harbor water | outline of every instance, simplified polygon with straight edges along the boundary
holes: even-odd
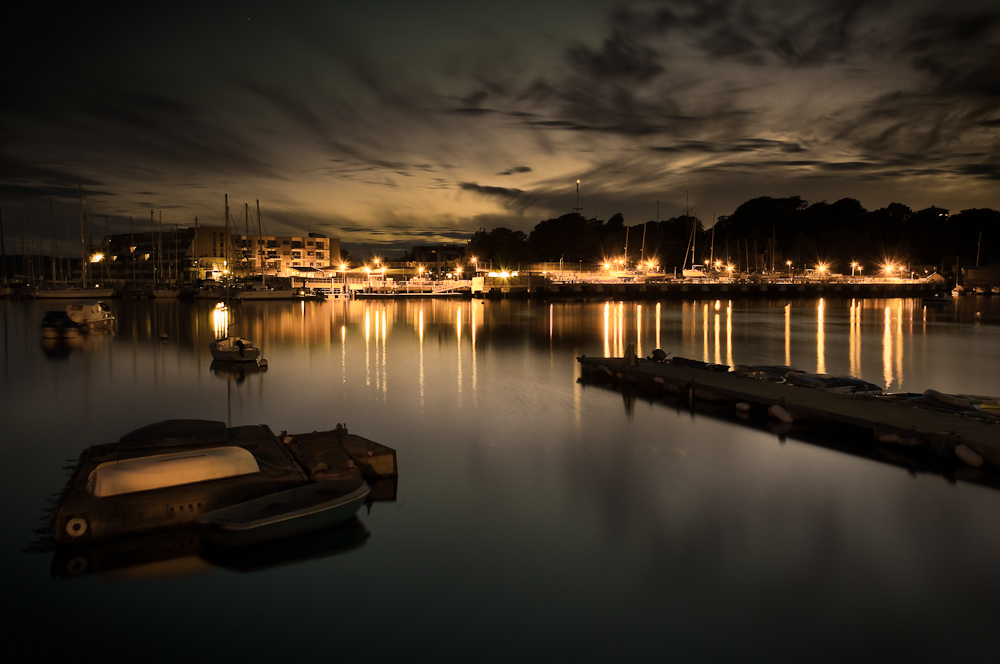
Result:
[[[1000,396],[1000,297],[964,297],[928,309],[919,299],[762,301],[570,302],[435,300],[247,302],[234,311],[238,333],[260,344],[268,367],[214,365],[207,348],[220,326],[210,300],[111,300],[115,330],[64,343],[43,342],[38,326],[46,310],[69,304],[28,300],[0,301],[4,429],[3,542],[9,652],[15,661],[301,661],[361,656],[366,661],[846,661],[996,661],[995,627],[1000,616],[1000,490],[947,473],[913,471],[873,455],[871,438],[819,431],[783,432],[579,382],[578,356],[621,356],[627,347],[727,365],[787,365],[803,371],[856,376],[893,392],[942,392]],[[245,567],[218,564],[177,544],[148,544],[158,552],[175,545],[178,555],[142,555],[129,541],[107,546],[83,564],[67,559],[47,541],[46,517],[82,449],[164,419],[206,419],[296,433],[330,430],[343,422],[351,432],[396,449],[399,471],[396,498],[361,509],[353,537],[307,556],[262,558]]]

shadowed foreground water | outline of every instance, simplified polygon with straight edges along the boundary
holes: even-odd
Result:
[[[803,370],[855,375],[895,391],[1000,394],[1000,298],[969,298],[929,312],[913,300],[782,302],[587,303],[579,304],[443,301],[246,304],[239,313],[241,332],[263,345],[268,371],[232,371],[212,364],[206,347],[214,331],[210,302],[114,301],[116,333],[64,346],[42,346],[37,325],[52,302],[2,302],[5,467],[3,551],[9,603],[10,652],[18,662],[70,656],[89,661],[300,661],[351,656],[366,660],[609,661],[993,661],[1000,561],[1000,492],[984,486],[905,469],[834,448],[859,441],[828,439],[821,445],[666,403],[626,399],[612,390],[578,384],[577,355],[620,355],[626,345],[725,364],[788,364]],[[167,418],[202,418],[304,433],[346,423],[352,432],[398,449],[399,475],[397,501],[376,503],[347,531],[261,561],[193,556],[183,540],[109,546],[82,562],[45,547],[42,517],[80,450]]]

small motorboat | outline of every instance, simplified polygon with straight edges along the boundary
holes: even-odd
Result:
[[[927,388],[922,395],[927,404],[933,406],[959,410],[976,410],[986,413],[993,412],[1000,408],[1000,397],[964,394],[950,394]]]
[[[922,297],[922,304],[926,306],[942,305],[953,301],[954,297],[950,294],[945,292],[935,292],[932,296]]]
[[[791,371],[785,374],[785,379],[788,384],[806,387],[812,387],[851,392],[868,392],[877,393],[882,392],[882,388],[869,382],[849,376],[841,376],[825,374]]]
[[[85,331],[109,328],[114,324],[114,316],[107,305],[103,301],[95,300],[79,300],[65,307],[67,315]]]
[[[345,522],[356,514],[371,490],[367,483],[360,479],[348,479],[309,484],[201,514],[196,521],[202,527],[204,537],[219,544],[230,545],[244,545],[265,542],[324,529]]]

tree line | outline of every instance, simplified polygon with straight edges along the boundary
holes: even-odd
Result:
[[[945,270],[954,265],[987,265],[1000,263],[1000,212],[983,208],[964,210],[956,214],[934,207],[915,212],[900,202],[869,212],[855,199],[845,198],[829,204],[825,201],[810,204],[797,195],[785,198],[759,197],[747,201],[709,228],[697,216],[686,214],[666,220],[627,225],[620,212],[605,220],[589,219],[575,212],[539,222],[529,234],[503,227],[477,231],[469,241],[465,253],[510,268],[540,262],[589,263],[623,259],[631,265],[654,260],[661,271],[669,272],[689,265],[720,261],[744,272],[763,272],[773,267],[782,271],[789,260],[796,268],[824,263],[837,272],[847,272],[854,261],[868,269],[888,261],[912,265],[936,265]]]

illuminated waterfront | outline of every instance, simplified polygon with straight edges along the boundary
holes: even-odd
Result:
[[[925,309],[917,299],[564,303],[455,301],[259,302],[237,308],[242,333],[260,344],[269,370],[223,370],[211,363],[206,344],[215,336],[211,302],[113,301],[117,332],[64,347],[42,347],[37,325],[51,302],[3,301],[3,387],[11,477],[5,485],[5,561],[19,609],[14,629],[42,654],[75,653],[81,639],[143,649],[143,659],[176,659],[192,649],[250,661],[296,652],[304,657],[360,653],[379,659],[459,652],[484,660],[653,658],[735,660],[750,652],[777,658],[843,659],[864,652],[928,661],[953,654],[952,638],[926,641],[926,627],[963,638],[965,653],[986,652],[1000,583],[992,570],[1000,549],[1000,492],[934,475],[911,475],[897,467],[663,404],[624,407],[619,394],[578,384],[578,355],[620,355],[629,343],[643,356],[658,347],[675,355],[721,364],[786,364],[807,371],[854,375],[893,390],[1000,394],[1000,298],[961,298],[943,308]],[[360,516],[372,536],[359,548],[330,557],[248,573],[233,572],[191,556],[168,563],[51,579],[52,552],[26,553],[50,495],[63,485],[67,461],[88,445],[113,441],[132,429],[166,418],[203,418],[297,432],[324,430],[344,421],[352,431],[399,450],[399,497]],[[216,635],[252,630],[274,630],[275,639],[223,645]]]

